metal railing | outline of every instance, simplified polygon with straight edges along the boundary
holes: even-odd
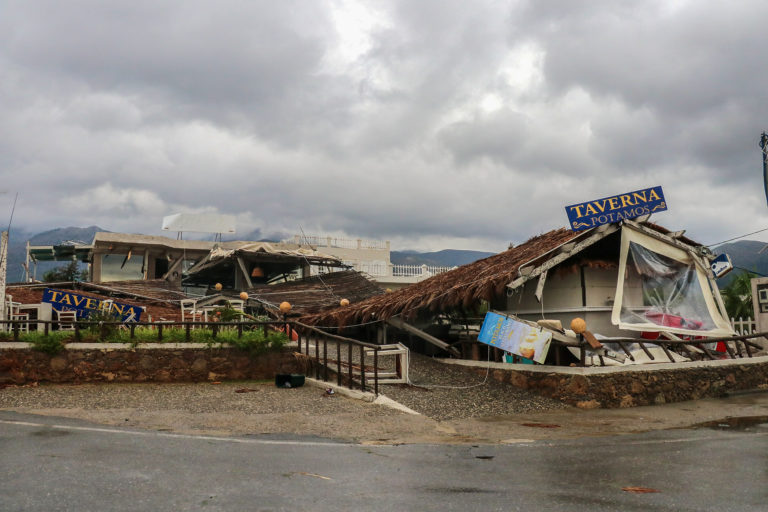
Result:
[[[6,320],[0,321],[0,326],[5,327],[4,331],[12,333],[14,341],[18,341],[21,333],[40,333],[46,336],[53,332],[66,332],[71,333],[75,341],[82,341],[84,331],[91,333],[94,327],[98,328],[97,337],[100,342],[106,341],[110,331],[110,327],[128,330],[130,340],[135,339],[135,331],[137,327],[148,327],[155,330],[158,342],[163,341],[164,331],[170,327],[182,327],[185,331],[185,342],[192,342],[192,330],[199,328],[210,328],[213,340],[222,331],[226,329],[236,330],[240,339],[244,332],[250,330],[261,329],[266,333],[270,326],[283,327],[286,322],[280,321],[241,322],[201,321],[184,321],[135,322],[107,321],[90,322],[86,320],[70,321],[33,320]],[[44,327],[42,331],[35,329],[21,329],[22,325],[40,324]],[[61,325],[73,325],[73,328],[64,330],[60,329]],[[59,327],[58,331],[53,329]]]

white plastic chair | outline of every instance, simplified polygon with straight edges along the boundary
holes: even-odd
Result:
[[[22,313],[20,310],[21,303],[15,302],[10,302],[10,313],[9,318],[10,320],[19,322],[21,323],[16,324],[20,332],[29,332],[29,313]],[[11,329],[13,329],[13,324],[11,324]]]
[[[66,331],[75,331],[75,324],[77,320],[77,311],[59,311],[54,309],[55,313],[56,312],[59,330]]]

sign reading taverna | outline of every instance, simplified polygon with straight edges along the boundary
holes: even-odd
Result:
[[[119,316],[123,322],[138,322],[143,311],[142,307],[128,304],[108,301],[67,291],[50,289],[46,288],[43,293],[42,302],[51,303],[53,308],[59,311],[77,311],[77,318],[85,318],[93,311],[105,311],[108,303],[109,305],[109,313]]]
[[[603,224],[607,224],[667,210],[666,204],[661,185],[650,188],[626,193],[565,207],[572,230],[579,231],[595,227]]]

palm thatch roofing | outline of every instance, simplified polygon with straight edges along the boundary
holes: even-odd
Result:
[[[345,298],[353,303],[360,302],[377,295],[381,295],[385,292],[375,283],[359,272],[351,270],[345,270],[283,283],[269,285],[257,286],[247,289],[248,297],[259,302],[274,314],[278,312],[280,303],[287,300],[292,306],[291,313],[306,314],[316,313],[323,310],[339,306],[341,300]]]
[[[373,321],[383,321],[398,316],[408,319],[416,317],[422,311],[438,312],[460,307],[467,307],[481,300],[490,300],[504,293],[507,285],[518,277],[520,268],[534,262],[544,262],[560,246],[589,236],[595,229],[576,232],[561,228],[534,237],[519,245],[497,254],[437,275],[399,290],[317,314],[303,316],[300,320],[306,324],[343,327]],[[666,228],[650,223],[643,225],[663,234],[671,233]],[[700,244],[679,235],[678,240],[693,246]]]
[[[422,310],[439,311],[461,306],[468,306],[481,299],[488,300],[504,292],[506,285],[516,277],[518,268],[522,265],[577,237],[577,233],[562,228],[532,238],[522,244],[500,253],[437,275],[402,289],[318,314],[302,317],[301,321],[309,324],[342,326],[373,320],[385,320],[397,315],[412,317]]]

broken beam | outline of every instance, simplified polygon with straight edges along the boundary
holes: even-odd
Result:
[[[460,354],[458,350],[441,340],[409,324],[398,318],[392,317],[386,322],[396,328],[404,330],[460,358]]]

